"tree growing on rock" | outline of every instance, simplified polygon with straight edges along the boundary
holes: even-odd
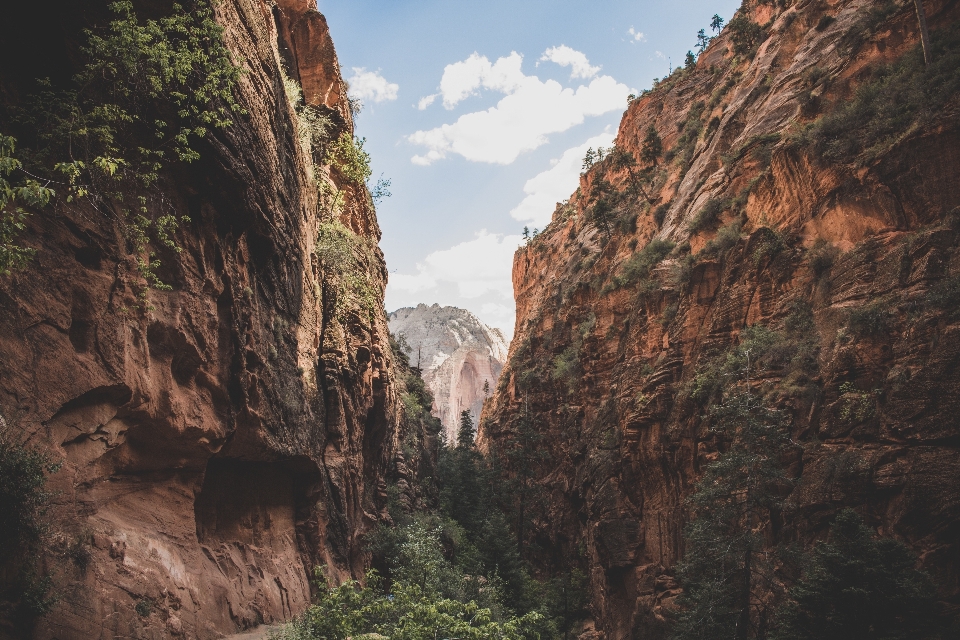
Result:
[[[778,558],[765,542],[771,522],[777,517],[791,483],[780,460],[791,444],[786,416],[765,406],[751,388],[748,357],[747,370],[734,392],[710,410],[711,430],[727,447],[707,468],[689,501],[694,516],[686,530],[686,554],[678,570],[685,589],[675,636],[678,640],[705,640],[766,638],[772,621],[775,594],[782,590],[774,573]]]
[[[659,159],[663,153],[662,141],[655,127],[652,124],[648,126],[641,148],[641,162],[655,168]]]
[[[938,637],[938,613],[935,606],[935,590],[929,575],[914,568],[916,560],[905,545],[893,539],[876,537],[855,512],[849,509],[840,512],[831,528],[829,541],[818,543],[805,566],[802,578],[789,590],[789,598],[780,615],[780,627],[775,635],[776,640],[844,640],[853,638],[890,639],[908,638],[914,640]]]

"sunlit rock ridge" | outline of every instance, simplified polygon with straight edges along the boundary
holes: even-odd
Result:
[[[508,348],[507,342],[500,330],[486,325],[469,311],[455,307],[420,304],[416,307],[401,308],[389,314],[389,328],[394,335],[403,334],[410,348],[411,364],[422,369],[425,382],[434,395],[433,413],[442,421],[448,440],[452,441],[456,436],[458,417],[463,410],[469,410],[474,417],[479,416],[485,398],[492,393],[506,357]]]

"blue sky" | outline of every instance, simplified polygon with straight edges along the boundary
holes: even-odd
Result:
[[[373,158],[374,180],[381,175],[392,180],[392,195],[377,207],[383,233],[382,246],[390,273],[386,304],[388,310],[423,302],[457,306],[471,310],[486,322],[512,335],[514,311],[510,276],[512,255],[524,226],[543,228],[557,202],[576,190],[580,161],[587,146],[607,145],[616,131],[630,92],[649,88],[654,77],[662,77],[695,46],[697,30],[707,27],[715,12],[728,21],[739,4],[738,0],[543,2],[521,0],[465,1],[318,0],[318,9],[327,17],[344,75],[365,105],[356,126]]]

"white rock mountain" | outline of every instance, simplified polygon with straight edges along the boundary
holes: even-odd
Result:
[[[418,306],[401,308],[389,314],[389,328],[394,335],[403,334],[411,350],[410,363],[421,368],[425,383],[434,395],[433,414],[440,419],[449,442],[455,442],[461,411],[470,410],[475,422],[482,408],[484,399],[492,394],[507,356],[508,344],[500,330],[486,325],[469,311],[455,307],[419,304]]]

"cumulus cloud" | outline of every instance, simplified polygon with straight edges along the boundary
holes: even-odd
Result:
[[[548,135],[565,131],[584,122],[586,117],[598,116],[624,107],[629,88],[606,75],[593,78],[588,85],[567,89],[554,80],[541,81],[538,77],[524,75],[520,69],[522,58],[519,54],[514,53],[493,63],[475,53],[466,60],[447,67],[440,89],[445,105],[454,105],[481,87],[495,89],[506,94],[497,105],[486,110],[462,115],[456,122],[428,130],[420,130],[409,136],[407,141],[426,148],[426,153],[412,157],[414,164],[427,165],[444,158],[450,153],[456,153],[471,161],[510,164],[523,152],[532,150],[546,143]]]
[[[395,83],[390,83],[377,71],[368,71],[362,67],[353,67],[354,74],[348,80],[350,87],[350,93],[353,97],[372,101],[377,103],[395,100],[397,96],[399,85]]]
[[[417,108],[422,111],[429,107],[435,101],[439,94],[433,94],[423,97],[418,101]]]
[[[632,25],[628,30],[628,34],[630,35],[633,42],[641,42],[646,41],[646,37],[644,33],[635,30]]]
[[[548,48],[541,57],[539,61],[550,61],[564,67],[571,66],[571,78],[582,78],[587,79],[596,75],[600,70],[600,66],[591,66],[585,54],[581,52],[564,45]]]
[[[560,158],[551,161],[552,167],[528,180],[524,186],[525,197],[510,213],[514,219],[543,227],[550,222],[556,203],[568,198],[577,187],[583,159],[588,148],[609,147],[613,145],[614,133],[605,132],[587,140],[579,146],[566,150]]]
[[[430,253],[422,262],[417,264],[417,272],[412,274],[391,274],[388,286],[399,291],[421,294],[437,288],[444,283],[455,283],[461,298],[477,298],[489,292],[497,293],[512,301],[512,266],[513,254],[522,241],[521,236],[492,234],[482,229],[473,240],[466,241],[447,249]]]
[[[491,89],[503,93],[511,93],[519,87],[525,77],[521,70],[522,56],[514,51],[507,57],[500,58],[493,64],[487,58],[475,52],[465,60],[445,66],[440,85],[440,90],[445,108],[451,109],[459,102],[476,93],[481,88]]]

